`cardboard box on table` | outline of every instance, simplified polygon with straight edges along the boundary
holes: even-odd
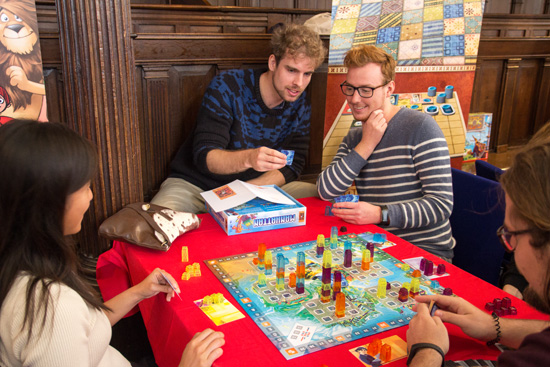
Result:
[[[205,198],[207,210],[224,230],[229,235],[235,235],[305,225],[306,221],[306,207],[301,204],[275,185],[256,186],[236,180],[228,184],[200,194]]]

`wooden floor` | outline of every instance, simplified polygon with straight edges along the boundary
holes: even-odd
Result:
[[[488,163],[489,163],[502,169],[505,169],[509,167],[511,163],[515,153],[518,149],[510,149],[506,152],[502,153],[495,153],[493,152],[489,153],[488,159]]]

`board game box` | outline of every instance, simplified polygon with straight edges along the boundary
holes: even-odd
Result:
[[[229,209],[217,212],[214,211],[206,200],[206,206],[207,210],[224,230],[229,235],[235,235],[298,226],[306,225],[306,207],[297,201],[277,186],[272,186],[292,201],[292,205],[271,202],[257,197],[245,203]]]
[[[406,264],[389,255],[384,249],[395,245],[380,234],[364,233],[359,235],[351,234],[340,235],[331,241],[327,238],[322,255],[320,255],[316,240],[271,249],[265,252],[263,266],[258,251],[204,261],[207,265],[267,337],[286,359],[294,358],[372,335],[408,324],[415,314],[411,309],[415,299],[406,296],[402,298],[402,289],[413,282],[413,270]],[[442,293],[442,288],[437,283],[416,272],[417,294]],[[325,290],[335,286],[336,272],[341,282],[340,301],[339,306],[333,298],[337,294],[334,287],[328,293],[331,300],[327,301]],[[371,248],[373,253],[368,270],[362,270],[366,248]],[[302,282],[303,293],[298,293],[298,288],[300,272],[304,274]],[[342,314],[344,300],[345,308]]]

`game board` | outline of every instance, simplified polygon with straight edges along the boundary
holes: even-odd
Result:
[[[411,297],[404,302],[398,301],[398,292],[404,283],[410,283],[412,269],[405,271],[408,266],[382,250],[395,244],[386,240],[384,236],[365,233],[359,235],[351,234],[339,235],[337,247],[332,249],[328,237],[325,245],[326,251],[330,248],[332,255],[332,279],[336,270],[342,272],[342,291],[345,295],[345,316],[340,318],[335,316],[335,302],[332,298],[326,303],[321,302],[320,291],[322,284],[323,256],[317,256],[317,244],[315,240],[271,249],[274,258],[283,253],[285,260],[284,290],[277,290],[275,268],[267,278],[267,285],[263,287],[258,286],[258,275],[265,272],[256,265],[258,252],[253,252],[204,261],[207,265],[253,320],[286,359],[291,359],[344,343],[408,324],[415,313],[409,308],[415,303]],[[289,274],[297,270],[297,252],[305,252],[305,292],[297,295],[296,288],[289,287]],[[369,242],[374,244],[374,257],[369,270],[361,271],[362,251]],[[420,294],[441,293],[443,289],[435,282],[431,282],[424,275],[420,279]],[[352,261],[351,267],[347,268],[343,266],[345,241],[351,241]],[[378,298],[378,280],[385,277],[389,288],[384,298]]]

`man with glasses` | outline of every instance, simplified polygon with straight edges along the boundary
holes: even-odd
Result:
[[[454,241],[448,219],[453,209],[453,195],[451,179],[450,161],[447,144],[442,132],[433,118],[421,112],[398,107],[392,104],[390,99],[395,89],[395,60],[381,49],[370,45],[362,45],[349,50],[343,63],[348,69],[346,79],[340,86],[355,119],[362,122],[362,127],[351,129],[340,145],[333,162],[322,172],[317,181],[317,188],[322,199],[329,200],[341,195],[355,182],[360,201],[356,203],[336,203],[333,207],[333,214],[353,224],[375,224],[385,226],[388,231],[446,260],[453,258]]]

